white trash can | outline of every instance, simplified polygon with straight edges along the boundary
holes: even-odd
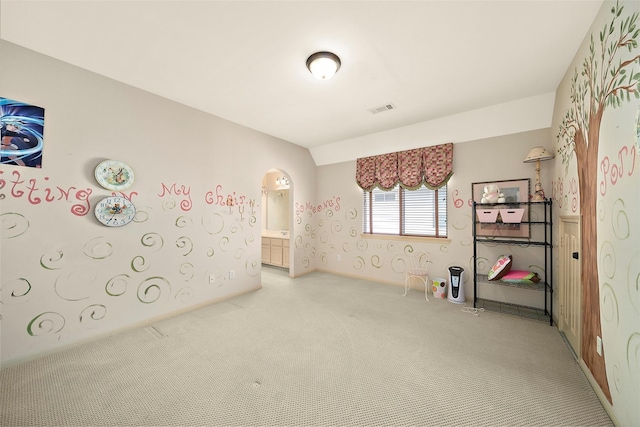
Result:
[[[434,278],[432,282],[432,286],[433,294],[435,298],[446,298],[446,279],[442,278]]]
[[[454,266],[449,268],[449,283],[448,300],[453,303],[460,304],[465,303],[464,290],[463,286],[464,280],[464,270],[462,267]]]

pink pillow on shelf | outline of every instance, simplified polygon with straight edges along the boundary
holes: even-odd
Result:
[[[504,255],[499,258],[495,264],[491,269],[488,274],[488,280],[496,280],[500,279],[511,270],[512,262],[512,255]]]
[[[540,282],[540,277],[535,272],[519,270],[511,270],[510,272],[504,275],[501,279],[502,281],[512,283],[519,283],[534,284]]]

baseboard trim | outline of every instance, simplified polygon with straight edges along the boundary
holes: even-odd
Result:
[[[618,420],[614,413],[613,408],[611,404],[606,397],[589,369],[581,358],[578,363],[597,396],[614,425],[618,427],[622,427],[622,424]]]
[[[237,296],[256,291],[262,288],[262,284],[258,287],[241,291],[196,304],[195,305],[183,308],[156,316],[102,333],[83,339],[49,350],[35,353],[25,357],[13,359],[2,363],[0,367],[2,369],[8,368],[53,354],[90,343],[117,334],[135,329],[147,327],[157,322],[193,311],[207,306],[222,302]]]

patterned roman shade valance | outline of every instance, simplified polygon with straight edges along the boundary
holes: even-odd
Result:
[[[437,189],[445,185],[453,173],[453,143],[439,145],[357,159],[356,172],[356,182],[363,190],[370,191],[377,187],[383,190],[391,190],[397,184],[409,190],[419,188],[422,184],[431,189]]]

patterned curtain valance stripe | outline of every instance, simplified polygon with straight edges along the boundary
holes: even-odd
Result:
[[[356,168],[356,182],[363,190],[370,191],[377,187],[383,190],[390,190],[398,184],[407,189],[418,189],[422,184],[431,189],[437,189],[445,185],[453,173],[453,143],[446,144],[363,158],[358,158]]]
[[[375,177],[379,188],[386,191],[393,189],[398,182],[398,153],[390,153],[376,156],[375,157]]]
[[[453,163],[453,143],[435,146],[423,149],[423,162],[425,170],[424,175],[425,186],[430,189],[434,190],[440,188],[448,182],[453,173],[452,167]]]

